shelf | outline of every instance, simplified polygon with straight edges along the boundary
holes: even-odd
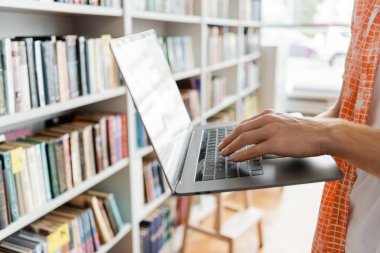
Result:
[[[37,208],[32,212],[21,217],[19,219],[0,231],[0,241],[28,225],[52,211],[84,192],[113,175],[119,171],[127,167],[128,163],[128,158],[120,161],[108,168],[102,172],[87,180],[83,182],[78,186],[62,194],[50,201]]]
[[[93,6],[85,5],[79,5],[62,3],[58,3],[54,2],[50,3],[28,0],[0,0],[0,10],[5,11],[32,12],[39,12],[68,14],[77,15],[92,15],[97,16],[120,17],[124,14],[122,8],[108,7]]]
[[[36,120],[43,118],[47,118],[55,114],[83,106],[88,105],[120,96],[125,95],[126,91],[125,87],[119,87],[119,88],[107,90],[96,94],[83,96],[73,99],[55,104],[49,105],[42,107],[9,115],[5,115],[0,117],[0,129],[9,126],[20,123]]]
[[[154,151],[153,146],[151,145],[141,148],[139,148],[137,152],[138,153],[138,157],[142,157],[141,158],[146,156]]]
[[[206,72],[212,72],[225,69],[236,65],[240,62],[239,61],[238,59],[232,59],[225,61],[211,65],[210,65],[206,68]]]
[[[215,18],[206,18],[205,20],[206,24],[210,25],[225,26],[238,26],[239,22],[238,20],[234,19]]]
[[[199,68],[195,68],[193,69],[181,72],[175,73],[173,73],[173,78],[177,81],[192,77],[197,76],[201,74],[201,69]]]
[[[140,222],[151,213],[156,209],[169,198],[173,194],[169,191],[167,192],[166,192],[151,202],[144,205],[143,209],[140,214],[139,222]]]
[[[226,98],[219,104],[205,112],[204,117],[206,119],[211,117],[230,106],[234,103],[236,102],[238,97],[235,95],[233,95]]]
[[[144,11],[136,11],[131,14],[132,18],[139,19],[154,20],[158,21],[171,22],[188,23],[193,24],[198,24],[202,21],[200,16],[190,15],[184,15],[172,14],[156,12]]]
[[[243,56],[239,58],[239,62],[241,63],[250,62],[248,61],[253,61],[257,60],[261,58],[261,53],[259,52],[253,52],[255,53],[251,53]]]
[[[101,246],[96,252],[97,253],[106,253],[108,252],[119,242],[131,231],[131,225],[128,223],[127,223],[123,225],[118,234],[108,243]]]
[[[259,87],[259,85],[256,86],[248,87],[244,89],[240,92],[239,92],[238,96],[239,98],[243,98],[247,96],[256,91]]]
[[[260,21],[246,20],[240,20],[239,22],[239,26],[246,27],[258,28],[261,27],[261,23]]]

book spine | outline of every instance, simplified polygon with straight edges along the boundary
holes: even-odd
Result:
[[[34,108],[38,107],[39,105],[38,89],[37,85],[36,74],[35,64],[34,59],[35,61],[34,49],[33,40],[32,38],[28,38],[24,40],[26,45],[27,59],[28,72],[29,80],[30,91],[31,107]]]
[[[80,78],[80,93],[81,95],[85,95],[88,94],[87,68],[86,59],[86,42],[84,37],[82,36],[81,35],[78,39],[77,52],[78,50],[79,60],[79,64],[80,72],[79,70]]]
[[[21,216],[27,213],[24,201],[23,192],[23,186],[21,176],[21,172],[14,173],[12,172],[13,174],[16,188],[17,198],[17,204],[19,212],[19,216]]]
[[[46,81],[44,87],[44,91],[46,99],[46,104],[52,104],[57,102],[55,87],[54,67],[53,60],[54,49],[51,41],[46,41],[42,43],[43,53],[43,70],[44,78]]]
[[[41,145],[40,144],[36,144],[34,147],[35,158],[36,164],[36,171],[33,173],[37,175],[38,189],[39,195],[40,193],[40,198],[41,204],[46,202],[47,200],[46,196],[47,197],[45,185],[44,171],[44,167],[42,159],[41,149]]]
[[[95,175],[96,173],[95,162],[94,145],[93,140],[92,127],[87,127],[83,132],[83,138],[84,152],[86,165],[85,174],[85,178],[88,179]]]
[[[70,149],[70,140],[68,135],[65,135],[63,138],[63,146],[65,165],[65,169],[66,181],[67,189],[72,189],[73,187],[73,179],[71,162]]]
[[[68,74],[67,56],[66,47],[66,43],[62,41],[58,41],[54,44],[56,44],[56,60],[57,66],[56,64],[58,79],[58,84],[60,97],[59,101],[66,101],[70,99],[69,79]]]
[[[5,181],[3,177],[3,166],[1,162],[0,164],[0,206],[0,229],[1,229],[5,228],[8,224],[8,210],[6,196]]]
[[[20,77],[21,93],[22,97],[21,110],[23,111],[30,110],[31,108],[31,98],[30,94],[29,77],[27,61],[27,54],[25,41],[20,41],[19,44],[19,51],[20,59],[19,57],[20,63],[19,64],[20,70],[19,68]]]
[[[3,61],[4,81],[5,90],[6,106],[8,114],[12,114],[15,113],[15,94],[14,90],[13,69],[12,59],[11,40],[8,38],[1,40],[1,57]]]
[[[23,195],[23,200],[25,207],[25,212],[28,213],[32,212],[34,210],[36,201],[34,197],[37,197],[32,194],[32,187],[29,172],[29,168],[27,163],[26,152],[24,149],[20,157],[22,157],[22,165],[23,163],[22,169],[20,173],[21,175]]]
[[[62,139],[58,139],[55,143],[54,150],[55,150],[57,169],[59,184],[60,193],[63,193],[68,190],[66,173],[65,163],[64,152],[63,141]]]
[[[109,116],[107,117],[108,127],[108,132],[109,150],[109,156],[111,160],[111,164],[115,164],[117,161],[117,154],[115,138],[115,117],[113,116]]]
[[[2,60],[1,53],[0,54],[0,116],[4,114],[6,114],[7,110],[6,105],[6,101],[5,86],[5,82],[3,76],[4,76],[4,72]]]
[[[53,198],[58,197],[56,196],[60,195],[60,190],[58,177],[57,166],[56,156],[53,142],[51,142],[47,144],[48,156],[49,166],[50,176],[50,180],[51,190]]]
[[[117,161],[121,160],[122,158],[122,127],[121,116],[119,115],[115,115],[115,129],[116,127],[115,136],[116,147],[117,155]]]
[[[121,116],[122,130],[122,158],[127,158],[128,156],[128,129],[127,120],[127,116],[124,112]]]
[[[47,150],[47,144],[43,142],[43,143],[40,144],[41,151],[41,155],[43,172],[44,183],[45,191],[45,195],[46,201],[48,201],[52,199],[51,187],[49,175],[48,159],[47,158],[48,155]]]
[[[70,98],[74,98],[79,96],[79,73],[78,75],[79,63],[77,57],[77,36],[71,35],[65,37],[67,50],[67,54],[68,72],[69,76],[70,92]]]
[[[20,76],[20,62],[19,49],[19,45],[17,41],[13,41],[11,42],[12,54],[12,59],[13,79],[14,94],[15,102],[15,111],[19,113],[22,109],[22,90]]]
[[[86,63],[87,71],[88,93],[90,94],[94,94],[95,92],[96,87],[95,78],[94,54],[93,55],[94,49],[94,39],[88,39],[86,42],[86,55],[87,59]]]
[[[120,230],[123,225],[123,221],[118,207],[117,204],[116,200],[114,196],[114,194],[110,193],[108,199],[112,212],[119,230]]]
[[[119,232],[119,228],[116,223],[116,220],[114,216],[112,211],[111,206],[108,199],[104,199],[103,203],[108,219],[110,223],[111,227],[112,230],[115,235]]]
[[[26,157],[26,161],[28,172],[29,177],[26,179],[30,182],[32,193],[33,191],[33,199],[34,203],[33,203],[36,207],[40,206],[43,202],[42,197],[43,199],[44,195],[40,190],[40,186],[44,182],[40,181],[44,178],[39,174],[40,168],[38,168],[36,159],[37,159],[35,152],[34,147],[32,147],[30,148],[25,149]]]
[[[101,134],[102,148],[103,167],[105,168],[109,167],[110,162],[109,164],[108,150],[108,146],[107,127],[107,121],[106,117],[102,117],[100,121],[99,120]]]
[[[96,252],[100,247],[101,246],[100,243],[99,236],[96,225],[93,210],[90,208],[89,207],[88,212],[89,218],[91,230],[91,233],[93,238],[94,248]]]
[[[35,65],[36,76],[36,80],[37,84],[39,105],[40,107],[44,107],[46,103],[45,90],[45,83],[43,69],[43,60],[42,49],[42,45],[41,41],[35,41],[34,44]]]
[[[95,143],[94,144],[95,151],[94,151],[96,158],[96,165],[97,173],[98,173],[104,170],[103,161],[102,142],[101,133],[100,124],[95,124],[93,127],[93,139]]]
[[[82,181],[82,175],[81,160],[80,155],[79,136],[79,132],[72,132],[70,138],[70,146],[72,167],[73,185],[74,186],[78,186]]]
[[[85,224],[86,238],[87,239],[86,242],[87,248],[89,253],[93,253],[95,252],[94,248],[94,244],[91,227],[90,223],[90,219],[88,211],[89,208],[85,210],[82,215],[83,215],[85,221],[84,224]]]

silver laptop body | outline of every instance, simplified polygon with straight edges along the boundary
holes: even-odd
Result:
[[[299,159],[293,158],[281,158],[253,160],[242,163],[234,163],[221,157],[216,150],[217,143],[232,130],[236,123],[224,123],[193,127],[183,102],[178,88],[153,30],[144,32],[121,38],[111,40],[111,48],[123,77],[139,114],[156,153],[166,179],[172,192],[181,195],[195,194],[253,189],[335,180],[340,179],[342,174],[331,157],[325,156]]]

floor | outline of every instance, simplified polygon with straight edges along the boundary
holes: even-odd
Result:
[[[317,218],[323,183],[284,187],[282,190],[278,188],[259,190],[253,191],[253,198],[252,202],[255,207],[262,208],[265,212],[263,224],[264,246],[261,250],[257,250],[257,237],[256,228],[253,228],[246,233],[244,241],[239,243],[240,246],[236,253],[251,253],[255,252],[262,253],[291,253],[301,253],[310,252],[312,240]],[[187,248],[186,253],[219,253],[228,252],[227,244],[214,238],[190,231],[187,241]],[[214,217],[212,215],[202,223],[207,227],[212,227]],[[242,202],[238,195],[232,194],[227,198],[231,201],[237,203]],[[226,216],[231,215],[230,211],[225,211]]]

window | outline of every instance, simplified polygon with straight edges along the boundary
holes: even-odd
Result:
[[[314,91],[339,92],[342,82],[342,77],[346,52],[348,48],[350,39],[350,23],[354,0],[262,0],[262,7],[263,22],[262,43],[263,46],[276,46],[281,47],[281,52],[285,52],[287,56],[286,65],[283,67],[286,68],[285,84],[287,90],[291,92],[298,91]]]

